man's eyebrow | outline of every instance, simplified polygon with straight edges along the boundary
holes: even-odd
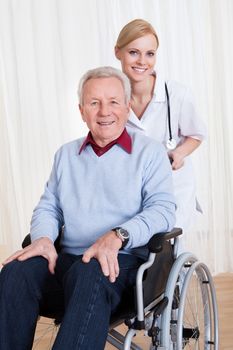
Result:
[[[106,98],[109,100],[116,99],[120,99],[120,96],[116,95],[112,96]],[[89,100],[99,100],[102,98],[100,97],[92,96],[88,97],[91,99]]]

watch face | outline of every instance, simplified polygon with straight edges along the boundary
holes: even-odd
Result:
[[[122,243],[122,245],[120,249],[124,249],[125,247],[128,243],[129,239],[129,235],[128,231],[120,227],[117,227],[112,230],[115,231],[116,235],[121,239]]]
[[[128,231],[122,228],[119,228],[119,231],[120,235],[125,239],[123,240],[128,239],[129,239],[129,235]]]

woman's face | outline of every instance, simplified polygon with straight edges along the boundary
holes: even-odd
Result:
[[[121,61],[122,70],[128,77],[132,81],[141,81],[148,78],[148,76],[152,74],[156,60],[157,41],[153,34],[148,34],[144,36],[134,40],[124,47],[120,49],[116,47],[115,52],[116,57]]]

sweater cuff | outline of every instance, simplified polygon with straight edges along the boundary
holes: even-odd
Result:
[[[30,237],[31,235],[31,240],[32,242],[39,238],[46,237],[50,239],[54,242],[58,236],[58,229],[59,228],[46,225],[40,225],[40,226],[35,228],[31,228]]]

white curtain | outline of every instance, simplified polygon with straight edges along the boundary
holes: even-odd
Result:
[[[151,22],[157,30],[160,40],[157,67],[168,77],[182,82],[191,87],[195,95],[198,110],[208,127],[209,138],[198,150],[194,156],[199,198],[205,214],[198,216],[186,239],[186,246],[210,266],[213,273],[233,270],[233,159],[232,155],[233,143],[232,93],[233,75],[232,63],[233,59],[233,0],[20,0],[0,0],[0,255],[6,255],[19,248],[23,237],[28,233],[32,210],[38,201],[51,168],[54,152],[63,143],[84,135],[87,130],[79,115],[76,92],[79,79],[86,70],[101,65],[120,66],[113,55],[113,50],[117,35],[122,26],[134,18],[143,18]]]

